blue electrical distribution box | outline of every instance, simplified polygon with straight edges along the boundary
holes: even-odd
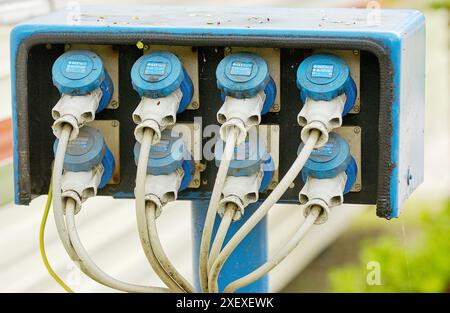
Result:
[[[298,65],[317,50],[337,51],[344,50],[357,51],[360,56],[360,75],[359,94],[361,106],[359,114],[349,114],[344,117],[344,125],[355,125],[361,128],[361,158],[362,188],[345,196],[348,203],[377,204],[377,215],[387,218],[397,217],[402,204],[408,196],[423,181],[423,155],[425,26],[423,14],[412,10],[308,9],[252,8],[252,10],[226,7],[192,7],[131,6],[119,7],[109,6],[83,6],[77,12],[61,11],[20,24],[11,32],[11,46],[14,144],[15,200],[17,204],[28,204],[34,197],[46,193],[49,182],[52,157],[51,108],[61,96],[52,84],[51,69],[53,64],[69,45],[111,45],[118,54],[118,82],[113,88],[119,92],[119,108],[102,110],[95,119],[120,121],[120,183],[106,186],[101,193],[118,197],[133,197],[135,165],[133,159],[133,123],[130,115],[139,101],[139,95],[134,91],[130,75],[133,63],[143,55],[142,45],[163,47],[186,46],[198,54],[198,77],[190,77],[198,81],[199,105],[196,110],[188,110],[179,115],[179,121],[190,122],[196,117],[202,116],[204,125],[217,124],[215,115],[221,104],[221,91],[217,88],[215,72],[228,47],[270,48],[279,50],[281,86],[278,90],[281,106],[279,112],[270,112],[263,116],[261,124],[278,124],[280,128],[279,175],[283,176],[296,156],[296,148],[300,143],[300,128],[296,122],[296,115],[301,109],[301,97],[295,80]],[[206,166],[201,178],[206,182],[196,189],[190,188],[180,194],[181,199],[204,200],[209,198],[216,171],[213,160],[200,160]],[[300,176],[295,187],[287,191],[281,201],[296,203],[301,185]],[[260,200],[266,198],[268,194],[261,194]]]

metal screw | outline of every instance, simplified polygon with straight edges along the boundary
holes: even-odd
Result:
[[[353,50],[353,54],[355,55],[359,55],[359,50]]]
[[[200,183],[199,179],[194,179],[193,182],[194,187],[195,186],[199,186],[200,184]]]
[[[292,182],[289,187],[291,189],[293,189],[295,186],[295,184],[296,183]]]
[[[70,44],[66,44],[64,47],[65,51],[69,50],[70,48],[71,50],[71,45]]]
[[[194,109],[198,109],[199,107],[199,103],[195,101],[194,100],[191,104],[191,108]]]
[[[112,127],[118,127],[119,126],[119,122],[117,120],[113,120],[111,124]]]
[[[231,47],[226,47],[224,50],[225,55],[231,54],[232,50]]]
[[[274,104],[272,108],[273,111],[279,111],[280,108],[278,104]]]
[[[205,186],[208,182],[208,180],[207,179],[203,179],[202,182]]]
[[[354,112],[360,112],[360,106],[359,105],[355,105],[353,109]]]
[[[118,108],[118,101],[114,100],[113,99],[110,103],[111,108],[116,109]]]
[[[359,126],[355,126],[357,127],[354,127],[354,133],[359,134],[361,132],[361,128]]]

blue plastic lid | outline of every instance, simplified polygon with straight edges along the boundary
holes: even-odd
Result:
[[[184,160],[182,164],[182,167],[184,171],[184,175],[179,188],[179,191],[183,191],[183,190],[187,189],[190,183],[193,178],[195,171],[195,165],[194,161],[190,158],[185,160]]]
[[[253,140],[249,141],[247,137],[247,140],[243,142],[234,148],[234,154],[229,166],[228,174],[234,176],[246,176],[251,175],[259,170],[259,166],[260,166],[262,162],[266,161],[265,157],[266,155],[266,148],[264,143],[260,140]],[[226,144],[220,139],[216,144],[214,149],[216,166],[219,167],[223,156],[223,151]]]
[[[261,113],[261,115],[263,115],[269,112],[273,105],[275,101],[277,91],[275,82],[274,81],[272,77],[271,76],[269,82],[266,86],[264,90],[266,96]],[[226,96],[224,92],[221,92],[221,98],[222,102],[224,102]]]
[[[177,169],[181,167],[187,152],[182,137],[176,135],[172,135],[170,130],[166,130],[162,132],[160,141],[155,145],[151,145],[147,169],[147,173],[154,175],[167,175],[173,172]],[[134,157],[137,165],[140,151],[140,145],[137,141],[134,147]]]
[[[243,52],[229,55],[222,60],[217,67],[216,71],[217,85],[225,95],[229,95],[238,98],[246,98],[253,97],[260,91],[264,90],[270,79],[269,70],[267,64],[263,58],[253,53]]]
[[[111,179],[113,175],[115,167],[115,161],[114,157],[112,153],[109,149],[110,148],[106,147],[105,152],[105,154],[102,160],[102,163],[104,170],[101,180],[98,186],[98,188],[103,188]]]
[[[91,169],[95,166],[101,163],[105,153],[106,147],[104,139],[102,135],[98,129],[87,126],[80,128],[79,134],[77,138],[69,142],[67,148],[63,166],[65,170],[76,172],[87,171]],[[54,144],[53,149],[55,154],[59,142],[58,138]]]
[[[347,64],[342,58],[332,54],[315,54],[305,59],[298,68],[297,73],[297,85],[304,97],[308,97],[318,101],[319,100],[329,101],[343,93],[350,83],[351,79],[349,66]]]
[[[326,178],[331,178],[346,170],[352,159],[349,146],[345,139],[332,131],[329,135],[329,140],[324,146],[314,149],[302,170],[302,175],[306,177],[310,176],[321,179]],[[303,149],[304,145],[303,143],[299,146],[298,153]]]
[[[177,56],[172,53],[164,51],[160,51],[144,55],[137,60],[134,64],[131,71],[131,75],[133,87],[141,96],[146,96],[152,98],[156,98],[168,96],[177,89],[178,89],[185,78],[185,73],[182,65]]]
[[[264,172],[259,191],[262,192],[266,190],[269,186],[270,182],[272,181],[275,169],[275,164],[270,154],[266,153],[265,157],[264,155],[264,160],[262,168],[263,168],[263,172]]]
[[[98,55],[93,52],[86,50],[72,50],[61,55],[54,63],[52,69],[52,75],[53,83],[62,94],[82,95],[92,91],[100,87],[105,75],[102,61]]]

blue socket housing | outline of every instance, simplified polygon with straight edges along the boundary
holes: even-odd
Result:
[[[138,92],[141,97],[143,96],[155,99],[168,96],[180,87],[183,96],[179,106],[178,113],[183,112],[192,100],[194,89],[192,81],[187,72],[182,65],[178,57],[172,53],[164,51],[160,51],[144,55],[137,60],[134,64],[131,71],[131,76],[133,88]]]
[[[305,103],[307,97],[317,101],[329,101],[345,92],[347,98],[344,106],[343,115],[346,115],[353,107],[355,103],[357,95],[357,88],[355,83],[350,74],[350,69],[347,63],[341,58],[332,54],[315,54],[305,59],[300,65],[297,71],[297,86],[300,90],[302,103]]]
[[[220,62],[216,70],[217,85],[221,92],[222,102],[226,96],[231,96],[239,99],[255,97],[260,91],[264,90],[266,97],[263,107],[262,114],[267,113],[273,105],[276,94],[276,87],[275,83],[269,74],[269,70],[267,64],[263,58],[254,53],[244,52],[229,55]]]
[[[115,161],[113,155],[106,145],[103,137],[99,130],[88,126],[85,126],[80,129],[78,137],[68,143],[63,166],[64,170],[76,172],[87,171],[102,163],[104,170],[98,189],[104,187],[112,177],[115,166]],[[53,146],[54,153],[55,154],[60,140],[56,139]]]
[[[313,150],[309,158],[305,164],[301,172],[303,181],[306,182],[308,176],[320,179],[332,178],[345,171],[347,178],[346,184],[344,189],[344,193],[348,193],[356,180],[357,172],[357,166],[355,161],[350,152],[350,147],[344,138],[333,132],[329,133],[329,141],[323,146]],[[299,146],[298,153],[303,149],[304,145],[303,143]]]
[[[184,175],[179,190],[183,190],[187,188],[192,178],[195,171],[195,165],[189,152],[187,149],[181,136],[171,134],[171,130],[166,130],[162,132],[160,141],[156,144],[151,146],[148,160],[147,173],[154,175],[169,175],[181,167],[184,171]],[[138,161],[141,146],[137,141],[133,149],[136,166]]]
[[[228,175],[235,176],[249,176],[259,171],[261,164],[263,169],[264,174],[259,191],[262,192],[267,188],[273,177],[274,170],[274,162],[270,155],[266,150],[265,144],[262,142],[257,142],[252,144],[247,140],[235,147],[233,158],[230,162],[228,171]],[[216,144],[214,150],[216,167],[219,167],[223,156],[223,152],[225,144],[221,139]]]
[[[98,55],[91,51],[85,50],[74,50],[63,53],[54,63],[52,69],[52,76],[53,84],[57,87],[61,94],[68,94],[73,96],[84,95],[96,89],[100,88],[102,92],[102,97],[96,111],[97,113],[105,109],[111,100],[114,90],[113,84],[111,79],[104,67],[101,59]]]

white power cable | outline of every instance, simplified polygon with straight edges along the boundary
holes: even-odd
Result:
[[[222,191],[228,171],[229,165],[233,155],[236,141],[239,130],[237,127],[232,127],[228,133],[222,159],[219,167],[210,200],[204,224],[200,247],[199,258],[200,287],[203,292],[208,292],[208,258],[211,239],[215,219]]]
[[[320,134],[318,130],[312,129],[309,137],[302,150],[294,162],[291,167],[277,186],[268,197],[246,222],[236,233],[225,246],[215,261],[208,275],[208,290],[211,292],[218,293],[218,284],[217,282],[219,274],[225,262],[239,244],[266,215],[273,206],[282,196],[298,175],[309,157],[315,146]]]
[[[317,218],[320,214],[323,209],[319,206],[313,206],[309,214],[303,223],[299,228],[292,238],[289,240],[287,244],[276,253],[275,256],[252,272],[245,276],[228,284],[224,289],[224,293],[232,293],[239,289],[252,283],[256,281],[265,275],[285,259],[298,245],[314,224]]]
[[[213,242],[210,252],[208,260],[208,271],[210,270],[214,262],[219,254],[228,231],[231,224],[237,208],[236,204],[232,202],[228,203],[224,212],[218,229]]]
[[[123,282],[112,277],[100,269],[91,258],[81,242],[76,228],[75,217],[75,201],[69,197],[66,202],[66,220],[68,232],[71,244],[84,267],[83,271],[90,277],[102,284],[111,288],[126,292],[145,293],[165,293],[170,292],[170,289],[158,287],[150,287]]]
[[[153,203],[149,203],[146,210],[150,244],[156,257],[164,270],[183,290],[190,293],[194,293],[195,291],[194,287],[190,284],[188,280],[183,277],[176,269],[172,264],[164,252],[163,248],[161,244],[157,230],[156,219],[156,205]]]
[[[59,236],[65,249],[72,260],[79,261],[76,253],[71,245],[65,222],[64,215],[61,192],[61,184],[63,172],[63,168],[64,160],[69,140],[73,127],[69,124],[62,125],[62,127],[56,152],[53,168],[53,178],[52,182],[53,198],[53,209],[55,222]]]
[[[148,228],[146,212],[145,193],[145,182],[147,174],[148,159],[152,141],[153,141],[154,131],[150,128],[145,128],[143,133],[137,168],[135,193],[136,201],[136,212],[137,224],[142,247],[147,258],[154,271],[167,286],[172,290],[178,292],[185,292],[185,290],[178,285],[164,269],[157,258],[150,243],[150,238]]]

